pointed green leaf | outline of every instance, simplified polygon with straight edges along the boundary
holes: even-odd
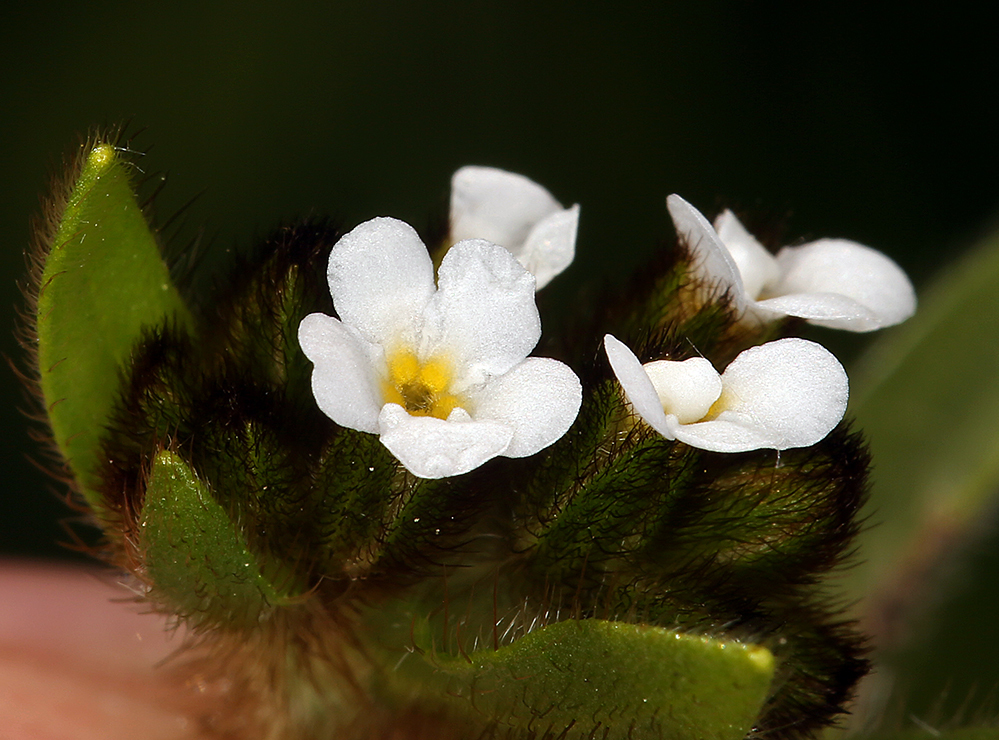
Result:
[[[164,450],[155,457],[147,487],[140,525],[142,548],[153,597],[168,605],[171,610],[195,623],[207,623],[227,628],[253,625],[267,606],[285,603],[288,599],[262,573],[256,557],[249,549],[242,533],[187,464],[174,453]]]
[[[155,326],[173,318],[186,322],[189,315],[171,281],[158,247],[132,191],[128,165],[110,144],[100,143],[89,154],[72,189],[43,268],[37,305],[38,360],[41,386],[55,439],[92,505],[100,507],[95,491],[99,440],[117,394],[120,373],[144,327]]]
[[[545,737],[678,740],[738,740],[746,735],[760,715],[774,674],[774,658],[768,649],[758,646],[679,633],[667,629],[594,619],[564,621],[537,629],[510,645],[496,650],[479,650],[467,656],[434,656],[429,659],[445,682],[441,695],[470,721],[493,722],[524,730],[532,729]]]

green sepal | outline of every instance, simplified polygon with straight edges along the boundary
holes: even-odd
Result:
[[[647,590],[650,595],[700,592],[692,601],[703,604],[717,596],[751,598],[792,593],[835,564],[856,529],[852,517],[864,497],[868,457],[859,439],[841,428],[810,448],[730,454],[710,453],[664,438],[630,413],[614,380],[590,389],[574,429],[554,445],[545,462],[526,486],[526,503],[519,515],[518,550],[529,553],[529,564],[537,580],[551,586],[561,581],[565,592],[578,593],[592,585],[606,600],[609,587],[605,572],[630,576],[622,580],[631,601]],[[670,623],[676,615],[662,615]]]
[[[667,629],[596,619],[563,621],[535,630],[508,646],[459,656],[428,654],[424,657],[436,670],[430,685],[438,689],[434,696],[444,698],[448,709],[473,723],[536,731],[538,737],[680,740],[739,740],[751,729],[767,697],[774,672],[774,659],[769,650],[760,646],[683,634]]]
[[[357,624],[357,640],[373,655],[386,648],[389,658],[372,662],[371,675],[393,671],[401,656],[424,671],[424,677],[385,697],[384,714],[406,720],[410,700],[445,709],[482,730],[468,700],[447,698],[458,687],[480,686],[538,656],[522,646],[555,651],[552,635],[606,618],[645,623],[640,629],[675,638],[673,628],[765,643],[778,655],[780,675],[774,695],[764,704],[769,678],[729,733],[701,737],[741,737],[752,724],[776,737],[805,736],[838,712],[862,666],[856,639],[813,602],[812,569],[827,569],[847,546],[866,459],[841,430],[811,450],[723,455],[700,451],[658,436],[630,414],[602,355],[582,368],[585,404],[570,433],[539,455],[521,459],[497,458],[463,477],[418,481],[400,467],[374,435],[339,428],[317,410],[309,382],[312,368],[297,344],[297,323],[310,311],[332,312],[322,274],[332,230],[308,224],[278,232],[259,261],[239,266],[196,341],[170,328],[150,335],[145,341],[106,456],[116,468],[106,491],[125,491],[115,512],[141,512],[140,533],[155,519],[168,525],[147,573],[152,597],[196,627],[248,624],[309,588],[308,604],[338,617],[370,606],[375,613]],[[682,324],[626,330],[641,358],[684,357],[702,349],[720,370],[746,338],[724,305],[684,303]],[[636,657],[656,650],[607,647],[608,635],[598,635],[584,650],[607,655],[595,676],[611,694],[621,670],[637,692],[644,677],[657,675]],[[155,480],[146,485],[142,471],[165,466],[158,451],[165,439],[191,490],[179,524]],[[423,624],[435,638],[416,641],[428,661],[404,653],[414,647],[410,627]],[[505,702],[522,683],[482,699]],[[857,457],[861,475],[851,475],[841,461]],[[532,735],[535,725],[514,727],[508,735]],[[537,705],[539,720],[550,723],[552,708]],[[223,535],[184,538],[211,526]],[[494,720],[509,708],[494,704]]]
[[[135,197],[130,180],[130,167],[111,144],[99,143],[90,151],[72,187],[41,274],[37,304],[37,355],[41,389],[55,441],[73,471],[88,502],[99,510],[103,505],[97,492],[100,440],[119,392],[119,376],[128,364],[132,348],[145,329],[173,320],[185,325],[190,315],[173,284],[158,246]]]
[[[671,248],[664,248],[645,269],[639,272],[627,290],[614,292],[588,304],[599,309],[587,316],[585,307],[580,307],[579,329],[576,335],[599,339],[605,333],[612,334],[631,348],[643,363],[659,359],[682,360],[697,356],[709,358],[720,373],[743,349],[780,337],[784,326],[783,322],[757,322],[741,320],[728,292],[714,282],[705,282],[691,266],[695,258],[681,242]],[[563,348],[563,353],[580,365],[591,360],[593,348],[588,339]]]
[[[152,586],[151,598],[163,603],[194,626],[247,627],[255,624],[268,607],[287,603],[288,598],[277,585],[265,576],[238,526],[214,499],[207,487],[179,456],[164,449],[154,459],[146,490],[139,531],[147,578]]]

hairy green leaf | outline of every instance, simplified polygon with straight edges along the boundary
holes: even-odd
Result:
[[[774,671],[774,658],[768,649],[759,646],[683,634],[666,629],[596,619],[563,621],[535,630],[509,646],[456,657],[438,655],[431,659],[444,682],[450,705],[479,716],[481,720],[524,730],[531,728],[546,737],[653,738],[683,740],[739,740],[751,729],[767,696]]]
[[[54,437],[92,506],[102,508],[96,492],[99,442],[118,393],[119,376],[144,328],[175,319],[185,323],[189,315],[172,283],[158,247],[133,193],[128,165],[111,144],[100,143],[90,151],[73,186],[43,267],[37,304],[37,353],[41,387]]]
[[[208,623],[230,627],[252,625],[266,607],[283,603],[285,598],[278,588],[264,576],[242,533],[187,464],[173,452],[163,450],[154,460],[146,492],[140,525],[142,544],[148,577],[153,585],[153,596],[166,602],[173,611],[192,620],[195,624]]]

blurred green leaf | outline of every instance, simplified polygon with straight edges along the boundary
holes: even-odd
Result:
[[[252,626],[266,607],[287,601],[282,594],[262,573],[256,557],[249,549],[241,532],[188,465],[174,453],[163,450],[154,460],[146,492],[140,527],[140,536],[148,575],[154,589],[153,596],[164,601],[172,611],[193,620],[195,624],[207,622],[224,627]]]
[[[774,658],[768,649],[759,646],[683,634],[666,629],[594,619],[565,621],[538,628],[505,648],[475,651],[467,656],[434,656],[432,662],[447,681],[446,693],[452,704],[476,709],[486,721],[494,720],[521,729],[535,728],[542,735],[548,727],[552,736],[680,740],[737,740],[745,736],[759,716],[774,673]]]
[[[859,540],[861,562],[849,572],[846,582],[850,597],[866,599],[861,608],[870,609],[872,597],[892,598],[899,583],[904,592],[909,584],[957,535],[972,526],[999,490],[999,238],[996,234],[940,279],[923,299],[915,317],[874,346],[854,374],[853,411],[872,448],[874,467],[872,497],[866,510],[872,524]]]
[[[950,603],[936,592],[960,582],[946,566],[993,520],[999,484],[999,237],[996,233],[940,277],[923,298],[915,317],[874,344],[853,375],[853,412],[870,443],[873,459],[873,492],[864,512],[868,525],[859,537],[856,566],[839,576],[864,631],[874,638],[876,669],[863,683],[853,721],[855,727],[868,726],[896,704],[921,714],[928,705],[946,707],[943,717],[952,717],[969,699],[975,685],[988,690],[998,676],[988,658],[961,663],[959,656],[978,653],[996,637],[994,631],[953,629],[953,618],[937,629],[929,616],[942,617],[941,608]],[[969,594],[984,613],[961,624],[994,624],[994,590],[968,583]],[[914,666],[935,668],[913,672]]]
[[[871,735],[864,735],[862,740],[996,740],[999,736],[999,728],[964,728],[952,730],[918,729],[895,732],[881,732]]]
[[[111,144],[99,143],[90,151],[71,190],[43,269],[37,306],[38,361],[42,390],[55,440],[72,468],[91,505],[101,509],[95,490],[99,440],[119,390],[119,375],[144,327],[160,324],[174,317],[186,323],[189,314],[171,281],[158,246],[138,204],[130,182],[129,167]]]

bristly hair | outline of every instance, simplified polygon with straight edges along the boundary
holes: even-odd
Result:
[[[24,353],[19,363],[7,358],[9,364],[25,391],[23,412],[33,425],[28,434],[37,445],[41,459],[30,458],[37,467],[51,477],[65,494],[59,496],[79,516],[64,520],[63,524],[74,543],[72,549],[91,551],[73,527],[76,522],[86,519],[86,524],[96,524],[89,521],[91,512],[84,501],[77,481],[53,436],[40,383],[40,369],[38,365],[38,299],[43,288],[42,279],[46,259],[54,247],[62,217],[89,153],[99,144],[108,143],[118,151],[137,152],[131,147],[142,130],[130,131],[128,124],[93,129],[65,153],[59,162],[50,167],[50,184],[48,192],[41,197],[40,210],[31,218],[29,243],[24,253],[26,265],[26,278],[17,283],[23,302],[17,311],[14,335]]]
[[[174,322],[147,328],[135,345],[101,444],[100,494],[107,540],[100,555],[135,574],[145,585],[149,605],[186,621],[199,636],[182,664],[219,684],[229,680],[239,698],[213,708],[212,726],[237,738],[274,733],[320,737],[349,730],[358,736],[514,737],[498,718],[485,716],[472,733],[431,717],[413,689],[391,694],[392,666],[412,656],[465,658],[477,649],[500,649],[533,631],[567,620],[604,619],[758,643],[771,650],[777,661],[776,680],[753,734],[778,740],[809,738],[843,711],[856,680],[867,670],[864,641],[822,592],[820,577],[843,562],[857,529],[857,514],[866,494],[869,456],[862,439],[844,424],[810,448],[722,455],[664,438],[636,418],[599,346],[604,332],[625,340],[642,361],[703,355],[720,370],[743,349],[787,331],[787,322],[766,330],[742,325],[725,290],[697,279],[684,243],[662,250],[624,295],[591,305],[556,353],[580,370],[583,404],[569,431],[537,456],[494,459],[468,474],[440,480],[417,480],[373,435],[338,426],[319,410],[311,389],[312,366],[297,343],[298,325],[311,312],[335,313],[325,274],[328,255],[343,232],[328,220],[307,220],[278,228],[256,249],[236,257],[223,283],[196,309],[192,329]],[[184,549],[183,537],[162,539],[154,557],[197,565],[177,577],[184,589],[171,592],[150,574],[155,544],[142,530],[151,502],[176,499],[146,497],[155,470],[169,456],[197,496],[232,531],[240,566],[274,588],[245,606],[221,593],[234,575],[210,549]],[[32,350],[42,267],[82,159],[78,156],[44,212],[33,253],[21,342]],[[571,727],[546,727],[542,716],[535,737],[567,736]],[[26,372],[42,422],[37,366]],[[115,145],[128,149],[132,140],[115,130]],[[111,139],[95,134],[80,151]]]
[[[126,532],[134,529],[142,503],[145,476],[155,452],[164,447],[180,451],[201,470],[209,463],[197,450],[208,428],[237,430],[248,424],[263,424],[290,449],[315,450],[328,441],[336,427],[310,402],[307,367],[293,330],[309,310],[333,310],[323,270],[328,253],[341,232],[325,220],[280,227],[256,252],[236,257],[227,280],[218,289],[213,309],[198,317],[197,342],[176,326],[151,328],[137,345],[127,377],[122,380],[123,393],[109,424],[114,433],[106,436],[103,495],[111,511],[118,512]],[[278,362],[285,375],[273,378],[259,363]]]
[[[18,283],[23,302],[18,308],[14,335],[24,354],[19,363],[7,357],[8,363],[25,390],[23,413],[33,423],[28,433],[37,446],[41,459],[30,458],[32,463],[55,481],[60,498],[76,515],[61,522],[71,541],[65,546],[107,560],[111,557],[106,544],[83,544],[93,540],[92,535],[78,532],[76,527],[82,523],[88,529],[105,526],[98,523],[91,508],[84,500],[78,479],[68,464],[53,435],[41,385],[41,370],[38,366],[38,304],[46,260],[56,244],[60,223],[90,153],[101,144],[109,144],[122,157],[120,161],[134,172],[133,183],[140,211],[145,219],[175,282],[186,285],[203,255],[203,250],[192,249],[197,243],[177,246],[179,230],[171,228],[199,196],[190,199],[157,227],[155,215],[157,200],[167,181],[166,174],[143,170],[139,162],[153,146],[137,147],[136,143],[144,129],[136,129],[126,123],[95,128],[79,139],[51,168],[49,191],[41,197],[40,211],[31,218],[30,240],[25,252],[26,278]]]

